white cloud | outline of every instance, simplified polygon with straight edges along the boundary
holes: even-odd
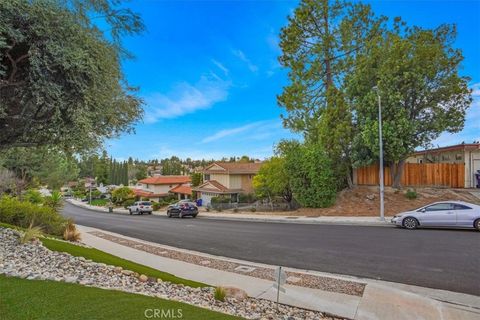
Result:
[[[222,63],[214,59],[211,59],[212,63],[216,65],[220,70],[224,72],[225,76],[228,76],[229,74],[229,69],[225,67]]]
[[[230,136],[237,135],[241,133],[245,132],[258,126],[263,122],[255,122],[246,125],[234,128],[221,130],[212,135],[207,137],[202,140],[202,143],[206,143],[214,141]]]
[[[251,62],[251,60],[245,55],[243,51],[239,50],[233,50],[233,54],[242,61],[247,64],[247,68],[248,67],[250,71],[255,73],[258,72],[258,66],[257,66]]]
[[[239,127],[223,129],[211,135],[204,138],[201,142],[203,143],[207,143],[215,141],[220,140],[227,137],[238,136],[237,140],[265,140],[279,134],[284,130],[281,123],[280,119],[276,119],[272,120],[260,121],[250,123]]]
[[[480,98],[480,83],[476,83],[471,86],[472,91],[472,95],[474,99],[476,99]]]
[[[179,117],[196,111],[210,108],[216,103],[226,100],[231,83],[228,81],[223,80],[218,77],[212,77],[202,76],[198,82],[194,84],[183,82],[176,85],[172,91],[167,94],[158,93],[145,97],[146,104],[145,113],[145,122],[152,123],[162,119],[169,119]]]

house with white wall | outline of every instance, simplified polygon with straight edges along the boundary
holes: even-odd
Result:
[[[138,196],[149,199],[155,201],[159,201],[160,198],[163,198],[168,196],[175,192],[170,191],[175,190],[185,193],[186,187],[190,187],[191,179],[189,176],[178,176],[168,175],[166,176],[157,176],[151,177],[138,181],[136,187],[132,189],[135,193]],[[182,186],[185,188],[178,188]]]
[[[232,202],[238,202],[238,194],[246,194],[253,193],[253,178],[259,171],[261,164],[260,162],[252,163],[230,162],[216,162],[206,167],[203,171],[203,176],[204,182],[198,186],[191,189],[197,192],[198,197],[202,199],[202,205],[209,205],[211,202],[211,198],[219,196],[230,197]]]

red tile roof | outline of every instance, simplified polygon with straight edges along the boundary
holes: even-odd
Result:
[[[211,173],[225,172],[231,174],[257,174],[262,164],[263,163],[253,163],[233,162],[216,162],[205,168],[204,172],[206,173],[213,172]],[[216,165],[221,167],[226,170],[220,170],[210,169]]]
[[[179,184],[187,183],[191,182],[191,178],[188,176],[156,176],[154,177],[150,177],[139,181],[139,183],[156,185]]]
[[[190,186],[182,185],[178,185],[170,190],[169,192],[182,194],[191,195],[192,193],[192,188]]]
[[[168,193],[159,194],[155,194],[155,193],[140,189],[132,189],[132,190],[135,194],[137,196],[149,198],[165,197],[169,195]]]

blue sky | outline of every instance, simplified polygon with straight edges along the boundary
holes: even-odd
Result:
[[[140,95],[146,100],[144,121],[136,125],[136,134],[123,135],[118,139],[107,141],[106,146],[108,152],[118,159],[125,159],[131,156],[143,159],[163,158],[176,155],[182,158],[216,158],[246,155],[259,158],[269,157],[276,142],[283,138],[291,138],[296,136],[281,126],[280,114],[284,111],[277,105],[276,96],[287,82],[287,71],[281,68],[276,59],[280,53],[278,46],[279,29],[286,24],[286,18],[297,5],[298,1],[171,1],[139,0],[130,2],[131,7],[143,17],[148,32],[140,36],[125,39],[125,46],[137,56],[135,60],[124,62],[124,69],[130,84],[140,87]],[[462,49],[465,57],[462,74],[470,76],[476,99],[468,113],[465,129],[456,135],[443,134],[434,144],[445,145],[465,141],[480,140],[480,1],[384,1],[365,1],[371,3],[375,12],[389,17],[400,16],[411,24],[427,27],[434,27],[442,23],[457,23],[458,35],[456,46]]]

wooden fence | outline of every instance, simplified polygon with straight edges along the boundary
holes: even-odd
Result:
[[[429,163],[425,164],[409,163],[404,164],[404,170],[401,179],[402,186],[439,186],[455,188],[465,188],[465,164],[437,163]],[[379,185],[379,165],[370,165],[372,166],[357,168],[356,171],[356,184],[361,185]],[[386,186],[392,185],[392,181],[389,167],[384,167],[384,182]]]

